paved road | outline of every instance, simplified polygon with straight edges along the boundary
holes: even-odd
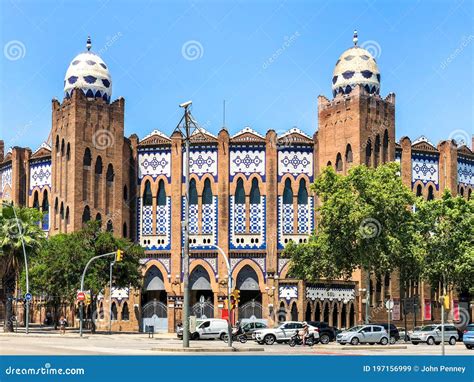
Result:
[[[0,354],[5,355],[11,354],[20,355],[146,355],[171,354],[183,354],[169,351],[159,351],[155,349],[172,348],[177,349],[181,348],[181,342],[169,336],[151,339],[142,334],[90,335],[81,339],[77,334],[69,333],[64,336],[49,334],[33,334],[29,335],[21,334],[12,335],[8,334],[0,334]],[[434,355],[441,354],[441,346],[437,345],[432,346],[407,344],[405,349],[375,346],[353,346],[349,345],[343,346],[333,343],[326,345],[317,345],[313,347],[299,347],[291,348],[286,344],[277,344],[269,346],[257,344],[250,340],[245,344],[235,344],[236,348],[257,348],[264,347],[264,352],[251,351],[232,353],[220,352],[227,346],[222,341],[216,341],[192,341],[191,346],[209,349],[209,354],[257,354],[276,355],[280,354],[333,355]],[[454,346],[446,345],[446,355],[474,355],[474,350],[468,350],[462,343],[458,343]]]

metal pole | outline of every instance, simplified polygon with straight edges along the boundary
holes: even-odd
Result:
[[[367,276],[366,294],[366,298],[365,317],[365,324],[369,324],[370,320],[369,321],[370,309],[370,271],[368,271]]]
[[[11,206],[12,209],[14,214],[19,234],[21,239],[25,265],[26,288],[26,294],[29,294],[29,283],[28,262],[23,235],[21,227],[15,208],[13,204],[10,205],[6,203],[2,203],[5,205]],[[25,299],[26,307],[26,315],[25,319],[26,327],[26,334],[30,333],[29,332],[29,300]]]
[[[391,309],[389,309],[391,308],[387,309],[388,315],[388,346],[390,346],[390,341],[391,337],[390,336],[391,332],[390,321],[391,313]],[[389,306],[390,308],[390,305]]]
[[[109,286],[109,334],[111,334],[112,322],[112,275],[114,262],[113,260],[110,264]]]
[[[83,292],[84,290],[84,281],[86,272],[89,266],[94,260],[107,256],[116,255],[116,252],[111,252],[105,254],[96,256],[90,259],[86,265],[84,269],[82,274],[81,279],[80,291]],[[80,335],[82,338],[83,334],[83,301],[81,301],[80,318]]]
[[[184,241],[183,264],[183,348],[189,348],[189,302],[190,298],[189,287],[189,215],[189,206],[190,198],[189,200],[190,168],[190,129],[188,109],[189,104],[185,106],[184,116],[185,126],[185,151],[186,155],[185,170],[185,191],[186,189],[185,202],[186,200],[184,215]]]

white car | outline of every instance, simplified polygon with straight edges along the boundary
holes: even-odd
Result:
[[[289,341],[292,336],[298,331],[303,331],[303,323],[296,321],[288,321],[283,323],[277,328],[269,328],[255,331],[254,336],[255,340],[260,344],[264,344],[271,345],[275,343],[275,342],[279,343]],[[319,340],[319,333],[318,328],[308,325],[309,329],[309,333],[313,334],[317,343]]]
[[[196,331],[193,333],[191,333],[191,339],[195,340],[202,339],[219,339],[223,340],[228,333],[228,321],[223,319],[207,319],[202,322],[196,327]]]
[[[355,345],[367,343],[372,344],[379,343],[383,345],[387,345],[389,340],[388,338],[388,334],[383,326],[379,325],[358,325],[360,326],[355,326],[337,335],[336,340],[339,344],[344,345],[348,343]]]

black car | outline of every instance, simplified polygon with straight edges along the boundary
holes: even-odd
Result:
[[[319,329],[319,340],[322,344],[326,344],[336,339],[336,330],[334,327],[330,326],[325,322],[313,321],[307,321],[308,325],[310,325]]]
[[[388,334],[389,330],[390,332],[390,343],[392,344],[400,340],[400,335],[398,329],[395,325],[391,323],[390,326],[390,330],[387,328],[389,328],[389,324],[387,323],[378,323],[375,325],[379,325],[384,327]]]

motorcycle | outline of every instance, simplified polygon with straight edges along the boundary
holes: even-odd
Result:
[[[290,338],[289,345],[291,347],[293,347],[297,345],[303,345],[303,338],[298,334],[300,333],[296,333]],[[307,345],[311,347],[314,345],[316,341],[313,333],[310,333],[306,339],[305,341],[305,345]]]
[[[242,333],[238,334],[236,333],[232,333],[232,341],[234,342],[238,341],[241,343],[245,343],[247,342],[247,338],[246,334]],[[228,343],[228,336],[226,333],[223,337],[224,342]]]

